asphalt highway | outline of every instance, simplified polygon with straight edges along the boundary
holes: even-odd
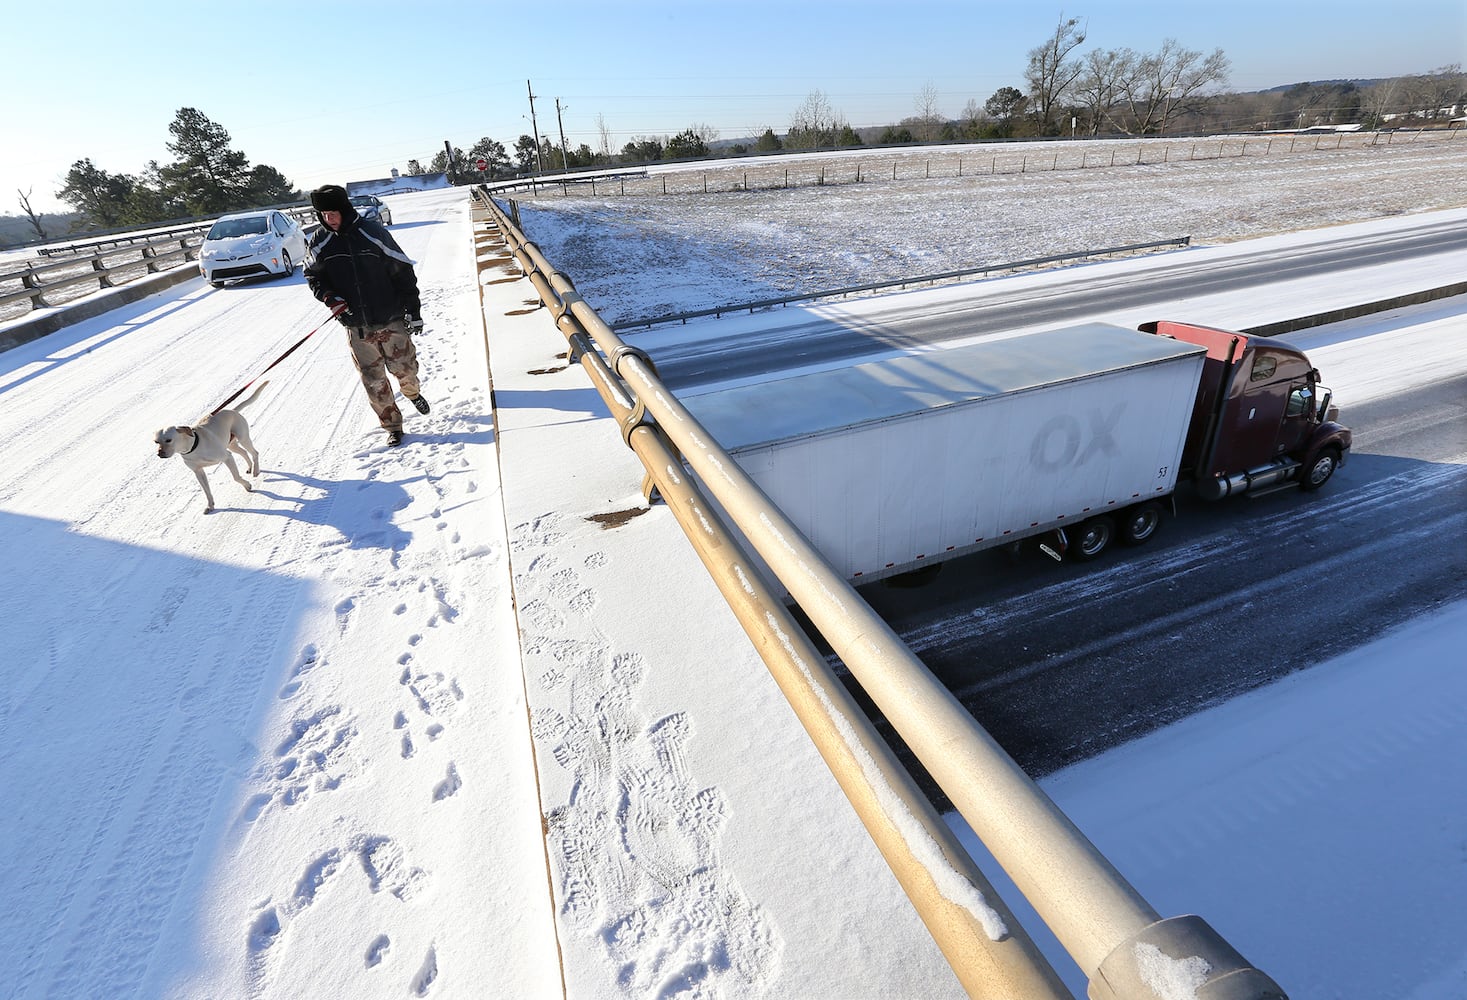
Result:
[[[1167,519],[1157,536],[1139,548],[1114,547],[1094,563],[1056,563],[1040,555],[985,552],[946,563],[925,581],[883,581],[860,588],[865,598],[1031,776],[1046,774],[1352,648],[1421,613],[1467,596],[1467,562],[1460,543],[1467,529],[1467,368],[1454,357],[1407,387],[1361,401],[1338,398],[1356,441],[1350,460],[1318,494],[1288,486],[1262,495],[1205,502],[1183,486],[1177,494],[1178,516]],[[1264,250],[1202,265],[1187,253],[1170,254],[1131,274],[1085,268],[1043,285],[1044,293],[1001,291],[905,315],[894,305],[865,326],[773,314],[754,338],[691,338],[686,349],[657,354],[658,368],[669,385],[685,387],[817,363],[851,363],[894,346],[930,345],[1010,328],[1019,313],[1027,326],[1062,325],[1121,308],[1222,293],[1240,295],[1269,282],[1341,276],[1357,302],[1369,301],[1371,287],[1352,278],[1364,268],[1414,263],[1433,268],[1467,250],[1467,231],[1444,225],[1424,225],[1365,238]],[[1403,362],[1388,338],[1358,337],[1345,325],[1322,341],[1349,341],[1369,369],[1388,371]],[[926,775],[869,704],[873,717],[919,779]],[[941,807],[947,804],[930,781],[926,788]]]
[[[660,344],[653,353],[663,381],[676,391],[715,382],[759,377],[772,370],[856,362],[897,349],[934,346],[984,335],[1011,332],[1017,324],[1029,328],[1057,326],[1131,312],[1150,320],[1159,305],[1220,295],[1248,301],[1270,287],[1351,272],[1361,275],[1356,285],[1362,296],[1368,296],[1371,269],[1406,264],[1426,270],[1467,250],[1467,228],[1443,222],[1424,222],[1415,226],[1367,236],[1335,237],[1326,230],[1317,242],[1264,248],[1245,254],[1222,256],[1184,250],[1152,255],[1143,269],[1071,268],[1065,277],[1052,276],[1042,285],[1001,282],[980,283],[973,297],[957,302],[947,299],[919,310],[877,308],[856,318],[836,320],[794,308],[767,312],[756,333],[741,329],[736,337],[690,337],[679,343]],[[1286,301],[1273,321],[1296,317]],[[624,336],[629,343],[639,344],[639,335],[629,330]],[[716,332],[718,320],[706,320],[700,326]]]
[[[1467,595],[1467,561],[1462,547],[1467,521],[1467,375],[1459,371],[1421,389],[1350,407],[1346,422],[1358,429],[1352,458],[1320,492],[1311,494],[1289,487],[1256,498],[1245,495],[1211,503],[1181,490],[1177,514],[1142,548],[1112,548],[1094,563],[1055,563],[1041,555],[986,552],[945,563],[937,577],[919,586],[867,585],[861,593],[1031,776],[1040,776],[1364,643],[1399,623]]]

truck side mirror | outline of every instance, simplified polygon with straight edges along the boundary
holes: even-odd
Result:
[[[1290,394],[1285,414],[1288,417],[1297,417],[1310,411],[1309,403],[1313,393],[1309,387],[1303,386],[1293,390]]]

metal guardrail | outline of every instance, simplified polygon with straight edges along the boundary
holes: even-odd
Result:
[[[713,516],[697,484],[682,473],[690,466],[929,772],[1088,978],[1090,1000],[1155,1000],[1172,995],[1156,977],[1157,964],[1186,969],[1192,995],[1215,1000],[1285,1000],[1283,989],[1249,963],[1198,916],[1160,917],[775,506],[660,381],[650,357],[620,340],[482,188],[474,189],[476,226],[491,222],[533,285],[648,473],[643,492],[662,494],[966,990],[974,997],[1044,1000],[1069,996],[1055,973],[865,719],[731,533]]]
[[[202,238],[196,234],[187,234],[181,237],[169,236],[111,249],[99,249],[88,255],[36,266],[29,264],[24,268],[0,274],[0,282],[19,282],[19,288],[0,293],[0,308],[27,301],[27,309],[50,308],[63,303],[49,300],[47,296],[78,285],[96,283],[103,289],[117,286],[197,259]]]
[[[112,288],[197,260],[204,237],[215,219],[201,223],[158,231],[151,230],[114,236],[89,242],[39,248],[38,255],[55,257],[65,253],[71,256],[39,265],[28,263],[24,267],[0,273],[0,285],[19,283],[7,290],[0,291],[0,321],[14,319],[33,309],[50,308],[69,303],[80,295],[57,296],[68,289],[95,282],[100,289]],[[308,236],[315,223],[314,210],[306,206],[278,209],[302,224]],[[17,312],[14,307],[22,302],[25,306]]]
[[[785,306],[797,302],[811,301],[896,288],[904,288],[1000,272],[1018,270],[1055,263],[1137,252],[1165,247],[1185,247],[1190,245],[1190,235],[1173,239],[1108,248],[1081,251],[1004,263],[978,266],[930,274],[753,301],[614,323],[610,327],[616,331],[644,328],[666,323],[685,322],[691,318],[720,317],[726,313],[749,312]]]
[[[35,248],[36,255],[44,257],[53,257],[66,254],[77,255],[94,252],[104,248],[129,246],[162,238],[205,233],[218,218],[214,217],[181,221],[177,225],[136,227],[103,231],[69,244],[47,244]],[[293,206],[270,205],[254,209],[239,209],[240,212],[278,210],[292,217],[304,225],[314,220],[314,213],[308,204]]]
[[[50,244],[36,248],[36,255],[49,258],[64,255],[76,256],[95,253],[107,247],[125,247],[162,239],[202,233],[209,228],[209,223],[194,223],[166,228],[126,232],[86,239],[70,244]]]

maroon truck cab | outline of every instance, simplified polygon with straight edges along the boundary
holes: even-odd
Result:
[[[1204,347],[1207,351],[1182,456],[1181,476],[1192,480],[1203,498],[1216,499],[1291,481],[1308,490],[1319,489],[1346,460],[1352,444],[1351,431],[1337,422],[1338,409],[1331,405],[1332,392],[1319,384],[1319,374],[1301,351],[1282,341],[1178,322],[1160,321],[1141,325],[1143,331]]]

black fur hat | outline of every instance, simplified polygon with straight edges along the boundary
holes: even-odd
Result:
[[[341,213],[345,218],[356,214],[355,210],[351,204],[347,191],[339,185],[327,184],[312,191],[310,195],[310,201],[313,208],[318,212],[333,211]]]

